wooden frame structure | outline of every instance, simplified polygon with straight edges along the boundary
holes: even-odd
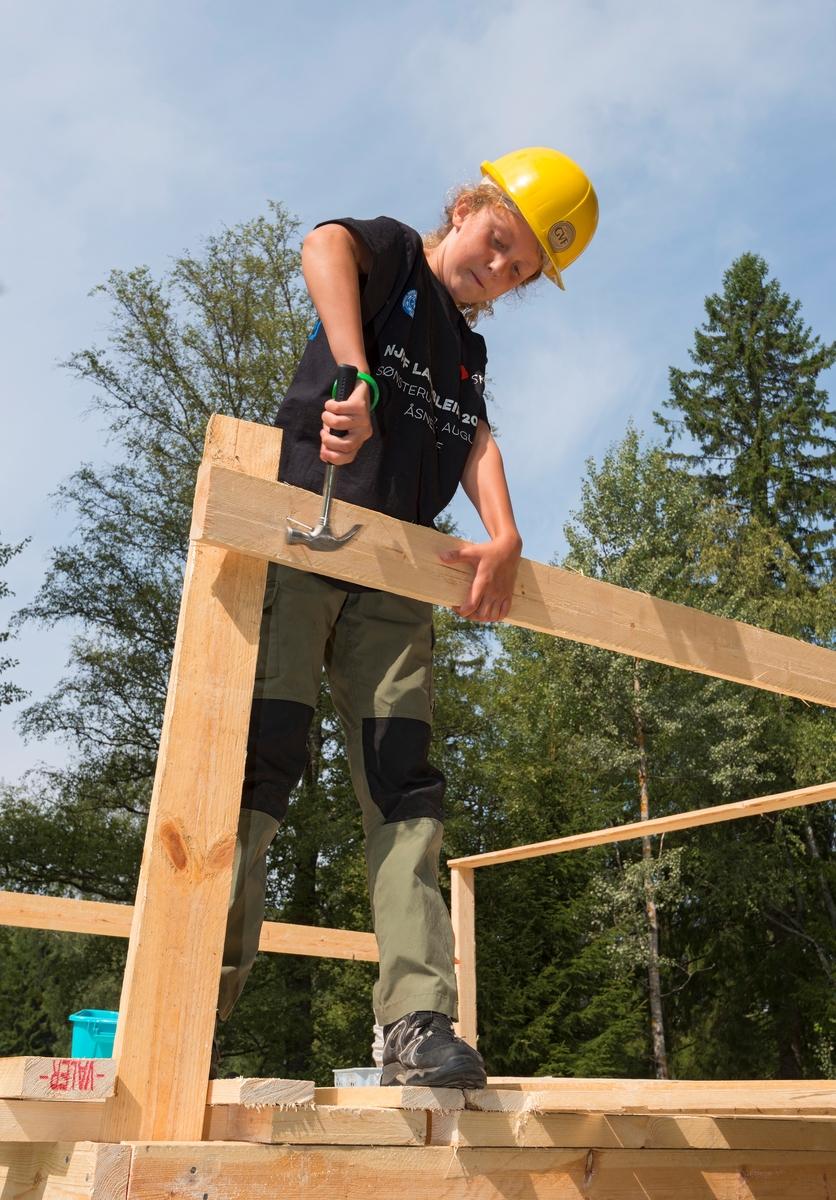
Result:
[[[424,1089],[315,1089],[303,1081],[221,1081],[206,1087],[267,561],[321,571],[319,556],[284,541],[287,516],[313,525],[319,498],[276,482],[281,436],[275,429],[215,415],[210,422],[195,497],[192,537],[140,880],[134,907],[0,893],[0,922],[130,937],[114,1060],[91,1065],[65,1060],[0,1060],[0,1175],[4,1195],[148,1199],[160,1197],[272,1197],[278,1190],[323,1200],[360,1191],[376,1199],[396,1186],[405,1198],[522,1197],[725,1197],[832,1196],[836,1181],[836,1084],[678,1083],[603,1080],[491,1080],[484,1094]],[[829,650],[523,559],[508,622],[533,629],[836,708],[836,656]],[[336,525],[363,524],[360,534],[327,565],[340,578],[444,605],[457,604],[468,586],[469,568],[437,559],[452,538],[337,501]],[[836,798],[835,784],[451,861],[462,1035],[476,1039],[474,872],[483,866]],[[376,959],[373,935],[264,923],[262,949]]]

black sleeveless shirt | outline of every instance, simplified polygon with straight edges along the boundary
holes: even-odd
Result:
[[[366,352],[370,369],[380,388],[380,400],[371,417],[374,432],[352,463],[340,469],[335,494],[338,498],[414,523],[430,526],[452,499],[460,482],[479,420],[487,421],[484,391],[487,357],[484,339],[470,329],[449,294],[428,266],[419,233],[388,216],[367,221],[348,218],[334,221],[357,232],[370,249],[372,261],[368,277],[361,279],[361,308]],[[336,365],[321,323],[317,322],[275,422],[283,431],[279,480],[318,493],[323,487],[325,464],[319,459],[321,416],[336,376]]]

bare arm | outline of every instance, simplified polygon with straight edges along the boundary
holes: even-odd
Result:
[[[362,238],[344,226],[329,224],[315,229],[304,240],[302,255],[302,269],[309,292],[325,331],[331,351],[337,363],[348,363],[369,374],[363,338],[359,285],[359,274],[368,274],[371,264],[371,253]],[[327,400],[323,417],[320,458],[324,461],[344,465],[353,461],[360,447],[372,435],[367,384],[361,382],[346,402]],[[334,436],[333,430],[347,430],[344,438]]]
[[[496,621],[504,619],[510,608],[522,544],[515,521],[500,451],[486,423],[480,420],[462,478],[462,486],[479,513],[491,540],[439,556],[446,562],[463,561],[473,565],[475,572],[468,597],[455,611],[465,617],[480,621]]]

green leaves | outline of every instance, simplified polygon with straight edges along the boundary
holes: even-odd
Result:
[[[111,301],[110,351],[91,349],[74,354],[65,365],[80,379],[92,383],[97,390],[92,406],[105,414],[111,432],[127,452],[152,466],[173,484],[180,483],[186,490],[181,500],[190,503],[189,491],[201,457],[206,423],[214,411],[270,425],[301,355],[315,316],[300,275],[299,224],[281,204],[270,203],[272,219],[261,217],[205,239],[201,255],[183,254],[159,282],[146,267],[112,272],[107,283],[96,289]]]

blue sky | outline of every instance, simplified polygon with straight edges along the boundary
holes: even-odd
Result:
[[[551,145],[575,157],[592,176],[601,202],[601,225],[591,248],[567,273],[565,294],[546,283],[483,326],[503,451],[528,556],[548,560],[562,545],[561,527],[577,498],[584,461],[621,435],[628,419],[652,433],[652,412],[665,399],[668,366],[684,365],[705,294],[720,288],[722,272],[741,251],[761,252],[817,333],[836,338],[834,185],[836,181],[836,6],[819,0],[706,0],[700,3],[527,0],[333,4],[241,0],[235,5],[186,0],[6,2],[0,15],[0,390],[4,450],[0,486],[0,541],[33,540],[5,573],[18,595],[0,605],[0,624],[39,587],[50,548],[69,536],[72,515],[54,512],[49,494],[81,461],[106,462],[108,451],[94,417],[82,418],[92,396],[55,366],[72,352],[105,338],[106,308],[86,295],[113,267],[165,269],[168,259],[215,229],[264,212],[268,197],[283,200],[307,228],[328,216],[389,214],[430,229],[449,186],[477,175],[480,161],[525,145]],[[17,681],[41,697],[62,675],[71,630],[31,630],[16,642]],[[49,744],[24,745],[13,728],[14,710],[0,708],[0,776],[11,780],[39,759],[55,762],[65,751]],[[457,501],[454,513],[466,534],[481,537],[478,517]]]

